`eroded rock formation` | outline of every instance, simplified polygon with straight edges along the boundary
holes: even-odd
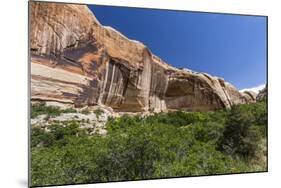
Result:
[[[267,101],[268,96],[267,98],[268,95],[267,86],[266,84],[265,88],[260,91],[259,92],[257,96],[256,95],[256,100],[259,101]]]
[[[54,101],[64,103],[73,104],[78,107],[90,105],[103,105],[111,107],[116,111],[134,112],[149,111],[184,110],[192,111],[201,110],[213,110],[223,108],[228,108],[235,104],[253,102],[252,98],[239,92],[234,86],[220,78],[203,73],[199,73],[175,68],[166,63],[152,53],[144,44],[129,39],[111,27],[102,26],[86,5],[35,2],[31,2],[30,38],[31,64],[31,100]]]
[[[246,102],[251,103],[252,103],[256,102],[257,94],[255,92],[251,91],[245,91],[241,94],[244,96]]]

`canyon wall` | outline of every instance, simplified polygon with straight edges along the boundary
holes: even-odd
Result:
[[[36,101],[54,101],[73,105],[77,107],[96,105],[104,105],[110,107],[116,111],[130,112],[180,110],[195,111],[203,111],[229,108],[235,104],[255,102],[255,97],[247,93],[240,93],[234,86],[220,78],[204,73],[199,73],[188,70],[182,70],[171,66],[152,53],[145,45],[140,42],[129,39],[111,27],[102,26],[86,5],[36,2],[30,2],[30,46],[31,68],[31,100]]]

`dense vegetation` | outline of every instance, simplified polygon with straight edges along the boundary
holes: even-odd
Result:
[[[40,102],[42,103],[38,103],[31,106],[32,107],[31,114],[31,118],[34,118],[40,115],[46,114],[47,115],[50,117],[53,117],[58,116],[62,113],[76,113],[77,111],[75,109],[71,108],[65,109],[63,110],[58,107],[54,106],[46,106],[44,102]]]
[[[145,118],[124,116],[116,119],[110,119],[107,124],[107,135],[88,135],[85,130],[79,129],[79,123],[74,121],[65,123],[65,127],[54,124],[46,131],[38,127],[32,127],[32,170],[32,185],[40,185],[63,184],[99,182],[111,181],[144,179],[183,176],[189,176],[246,172],[263,171],[267,170],[266,157],[267,114],[265,102],[253,104],[235,106],[231,109],[213,112],[194,112],[190,113],[182,112],[159,113]]]

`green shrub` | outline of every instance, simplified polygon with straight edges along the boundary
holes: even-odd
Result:
[[[55,145],[51,147],[37,147],[32,149],[31,173],[32,177],[32,186],[61,184],[86,183],[91,181],[92,172],[95,170],[95,162],[91,159],[95,159],[96,151],[95,143],[91,140],[86,137],[68,137],[68,144],[60,146],[59,145]]]
[[[31,118],[34,118],[38,116],[39,115],[46,114],[50,116],[50,117],[54,117],[60,115],[61,112],[59,108],[58,107],[50,106],[45,106],[45,103],[37,103],[39,104],[35,104],[31,106]]]
[[[221,124],[216,122],[210,122],[200,123],[201,122],[192,124],[189,126],[188,127],[190,130],[192,135],[194,135],[194,136],[197,141],[213,143],[214,144],[218,143],[217,142],[221,137],[224,129],[224,125]]]
[[[31,147],[34,147],[40,145],[47,147],[49,147],[55,144],[65,144],[67,140],[66,141],[66,137],[71,136],[75,136],[82,135],[86,134],[84,130],[79,129],[79,122],[73,121],[69,121],[71,122],[65,122],[64,125],[60,124],[54,123],[49,126],[48,127],[48,131],[46,131],[42,128],[38,127],[32,127],[31,130]]]
[[[105,112],[99,108],[95,110],[94,111],[94,112],[96,115],[98,117]]]
[[[200,142],[196,142],[196,143],[189,147],[189,148],[183,157],[179,160],[175,160],[170,163],[156,163],[156,169],[155,174],[158,178],[162,177],[185,176],[194,176],[199,175],[214,174],[231,173],[229,168],[231,159],[223,154],[216,150],[214,146]]]
[[[72,108],[64,109],[60,109],[59,107],[53,106],[46,106],[44,102],[40,102],[40,103],[35,104],[31,106],[31,118],[34,118],[40,115],[46,114],[48,116],[45,118],[49,117],[53,117],[58,116],[62,113],[74,113],[78,112],[76,110]]]
[[[87,115],[91,113],[89,109],[87,108],[83,109],[81,112],[82,114],[86,114]]]
[[[41,128],[37,127],[33,127],[31,130],[31,147],[36,147],[34,146],[42,145],[48,147],[52,145],[54,141],[55,140],[54,135],[53,135],[50,133],[45,131]]]
[[[77,110],[72,108],[69,108],[61,110],[61,113],[77,113]]]
[[[261,113],[262,110],[258,108],[259,104],[256,105],[241,105],[232,107],[229,111],[227,117],[225,129],[223,135],[220,139],[219,144],[219,149],[225,152],[230,155],[237,155],[244,158],[251,158],[255,156],[258,151],[258,144],[261,140],[264,134],[260,127],[264,127],[267,127],[263,119],[265,119],[260,117],[265,115],[265,113]],[[261,124],[260,126],[256,126],[257,122]]]
[[[155,123],[161,123],[176,126],[183,126],[196,122],[205,122],[209,120],[210,118],[208,113],[206,113],[196,112],[190,113],[178,111],[176,112],[172,112],[155,114],[154,116],[150,116],[146,118],[147,123],[148,122]]]
[[[213,112],[194,112],[189,113],[181,112],[162,113],[144,118],[125,115],[119,118],[110,118],[106,125],[108,133],[102,136],[97,135],[91,136],[79,128],[79,122],[73,121],[60,124],[56,123],[48,127],[49,133],[38,127],[32,127],[32,185],[42,185],[83,183],[128,180],[170,177],[249,172],[266,169],[265,153],[266,149],[266,137],[261,128],[266,128],[267,116],[264,102],[258,104],[240,105],[228,110]]]

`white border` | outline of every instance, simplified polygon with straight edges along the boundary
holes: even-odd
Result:
[[[170,179],[128,182],[99,184],[81,185],[77,185],[74,187],[98,187],[102,188],[109,187],[121,188],[125,187],[206,187],[210,188],[227,187],[231,188],[244,187],[279,187],[280,170],[281,150],[279,145],[281,144],[280,115],[280,95],[281,97],[279,77],[281,61],[280,57],[281,49],[280,45],[281,41],[280,6],[276,0],[187,0],[172,0],[174,1],[156,0],[151,1],[141,0],[136,1],[130,0],[93,0],[65,0],[74,3],[82,3],[95,4],[114,5],[138,7],[157,8],[213,12],[248,14],[269,15],[269,21],[269,111],[269,172],[265,173],[236,175],[214,176],[189,178]],[[0,187],[27,187],[27,95],[28,72],[27,69],[27,0],[7,0],[1,2],[0,10],[1,28],[1,70],[1,94],[0,98],[1,110],[0,137],[1,141],[0,168]]]

